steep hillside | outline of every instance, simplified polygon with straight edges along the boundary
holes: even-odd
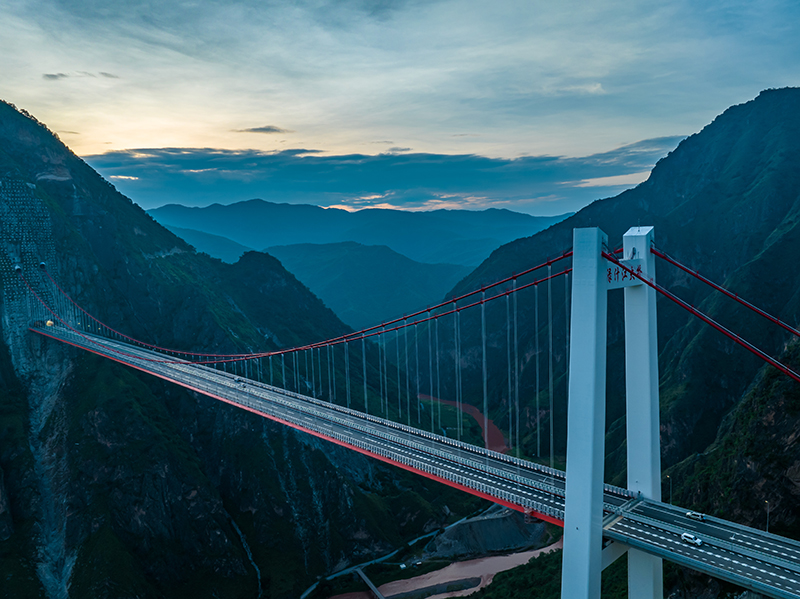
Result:
[[[621,236],[631,225],[654,225],[657,247],[796,327],[800,319],[800,166],[800,88],[763,91],[755,100],[730,108],[699,133],[688,138],[657,165],[646,182],[615,197],[596,202],[548,230],[501,247],[450,293],[457,295],[531,266],[572,246],[572,228],[598,226],[608,234],[611,247],[621,246]],[[672,478],[675,503],[763,529],[770,509],[770,531],[797,539],[800,534],[800,444],[799,385],[661,297],[658,301],[662,468]],[[799,345],[789,334],[698,283],[670,265],[658,261],[657,278],[661,284],[797,370]],[[625,483],[624,395],[621,299],[619,292],[610,293],[606,479],[618,483]],[[558,597],[559,556],[548,556],[519,569],[500,574],[481,597],[529,596]],[[536,400],[535,373],[536,360],[533,293],[520,297],[521,391],[525,453],[536,455],[535,428],[529,413]],[[563,455],[565,434],[564,304],[563,283],[553,285],[556,453]],[[736,597],[742,591],[667,563],[665,567],[665,590],[672,597]],[[479,328],[474,315],[462,325],[472,336],[464,349],[468,398],[477,398],[479,339],[473,335]],[[548,435],[547,328],[541,325],[539,362],[543,376],[539,400],[543,409],[542,458],[547,460]],[[604,597],[628,596],[622,560],[604,573]],[[494,384],[489,387],[503,389],[505,378],[499,370],[504,363],[503,328],[487,343],[502,350],[495,353]],[[507,405],[502,394],[491,396],[493,416],[506,414]],[[547,314],[546,285],[540,295],[539,316]],[[664,477],[663,492],[667,501],[669,487]]]
[[[352,242],[334,244],[305,244],[271,247],[266,250],[280,260],[282,264],[310,289],[345,322],[357,329],[365,328],[412,312],[439,302],[450,289],[470,271],[467,267],[448,264],[426,264],[413,261],[384,246],[366,246]]]
[[[217,204],[203,208],[168,205],[148,212],[163,225],[192,229],[225,237],[243,245],[257,249],[273,246],[306,243],[334,243],[352,241],[367,245],[383,245],[418,262],[454,264],[476,266],[501,244],[542,230],[565,217],[536,217],[507,210],[492,209],[481,211],[453,210],[438,210],[426,212],[411,212],[381,209],[366,209],[354,212],[307,205],[277,204],[257,199],[224,206]]]
[[[190,350],[225,352],[289,346],[340,334],[349,329],[271,256],[251,252],[231,266],[198,253],[149,217],[62,145],[42,124],[0,102],[0,324],[0,578],[4,594],[16,597],[252,597],[262,588],[264,597],[296,597],[319,575],[441,524],[449,515],[471,509],[471,499],[423,480],[409,484],[407,475],[235,409],[27,332],[28,294],[13,272],[16,264],[48,302],[54,297],[37,264],[42,260],[71,296],[111,326],[159,345]]]
[[[764,91],[756,100],[728,109],[701,132],[684,140],[675,151],[658,163],[647,181],[616,197],[595,202],[572,217],[536,235],[503,246],[451,292],[455,295],[517,272],[571,246],[573,227],[600,226],[609,236],[609,244],[617,246],[628,227],[638,224],[655,225],[656,246],[785,320],[796,324],[800,315],[800,272],[793,260],[800,252],[800,88]],[[703,451],[714,439],[723,416],[739,401],[761,365],[759,360],[662,298],[658,299],[662,413],[662,442],[664,466],[669,466],[698,451]],[[787,335],[728,300],[720,299],[670,265],[658,262],[657,280],[723,323],[746,333],[749,340],[773,355],[781,352]],[[609,426],[607,478],[624,481],[624,389],[621,375],[622,343],[621,300],[610,294],[608,422]],[[564,286],[558,283],[553,290],[556,360],[556,452],[564,453]],[[534,376],[533,301],[531,295],[520,306],[523,405],[531,406],[535,395]],[[527,452],[533,454],[531,421],[527,421]],[[493,397],[496,412],[502,409],[502,397]],[[542,387],[543,405],[547,405],[547,384]],[[546,339],[544,324],[539,332]],[[467,324],[465,330],[480,330]]]
[[[691,456],[668,471],[676,484],[673,490],[676,503],[695,506],[701,510],[762,529],[767,526],[767,512],[769,508],[769,531],[795,539],[800,538],[800,453],[797,449],[797,441],[800,436],[800,385],[770,368],[763,368],[743,399],[723,421],[715,440],[704,453]],[[796,371],[800,368],[800,343],[794,342],[781,359]]]

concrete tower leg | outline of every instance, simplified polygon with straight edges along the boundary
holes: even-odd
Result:
[[[656,291],[644,283],[624,289],[625,311],[625,352],[627,420],[627,458],[628,488],[648,499],[661,500],[660,436],[656,311]],[[629,599],[663,599],[662,559],[631,548],[629,552]],[[638,259],[642,261],[642,274],[655,281],[655,259],[650,250],[653,239],[653,227],[633,227],[623,237],[624,260]]]
[[[596,228],[574,230],[573,245],[573,269],[568,402],[567,472],[562,583],[561,599],[599,599],[601,586],[601,564],[605,412],[607,301],[607,288],[601,253],[608,236]]]

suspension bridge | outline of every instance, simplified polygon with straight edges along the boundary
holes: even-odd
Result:
[[[104,357],[277,422],[526,514],[565,527],[562,598],[599,598],[600,571],[627,552],[629,556],[629,597],[663,599],[662,558],[775,598],[800,597],[800,542],[661,502],[655,311],[655,294],[661,294],[798,382],[799,375],[655,282],[655,257],[687,272],[797,337],[799,331],[738,297],[654,247],[652,227],[631,228],[619,250],[609,251],[604,234],[597,229],[576,229],[573,247],[550,260],[480,289],[381,325],[303,346],[262,352],[220,355],[168,349],[134,339],[101,322],[71,299],[42,262],[36,273],[15,269],[28,294],[30,331]],[[625,288],[628,489],[603,483],[605,407],[606,303],[609,290]],[[524,290],[533,291],[536,363],[535,428],[537,456],[541,456],[542,437],[549,441],[549,467],[520,457],[520,373],[518,299]],[[553,467],[554,383],[553,288],[558,280],[564,280],[564,353],[568,358],[568,436],[566,473]],[[482,401],[483,433],[489,431],[489,361],[493,371],[503,365],[507,379],[500,390],[508,409],[508,443],[518,454],[498,452],[469,442],[462,409],[466,398]],[[462,314],[469,309],[480,330],[479,350],[462,344]],[[540,369],[540,287],[546,300],[547,364]],[[457,410],[442,413],[443,390]],[[549,431],[542,431],[541,413],[548,414]],[[467,382],[466,364],[480,377]],[[539,405],[541,390],[550,400],[546,409]],[[498,326],[487,332],[487,322]]]

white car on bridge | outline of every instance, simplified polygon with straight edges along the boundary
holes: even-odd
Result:
[[[702,545],[702,540],[696,536],[690,533],[686,532],[681,534],[681,539],[685,542],[693,545],[699,547]]]

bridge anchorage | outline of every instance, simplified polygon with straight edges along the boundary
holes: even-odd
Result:
[[[661,502],[655,293],[660,293],[800,383],[799,375],[655,283],[655,256],[685,270],[799,338],[800,332],[712,283],[653,247],[653,227],[634,227],[624,235],[622,250],[608,252],[606,235],[598,229],[575,229],[573,249],[519,274],[416,313],[371,328],[305,346],[257,353],[221,355],[166,349],[130,337],[104,324],[75,303],[54,280],[44,263],[30,274],[17,267],[20,289],[28,294],[30,331],[94,353],[293,428],[524,513],[564,527],[563,599],[599,599],[601,570],[628,552],[630,598],[663,598],[662,558],[772,597],[800,598],[800,543]],[[573,280],[569,352],[567,472],[464,442],[460,413],[454,437],[435,432],[443,429],[442,415],[430,410],[430,431],[423,429],[420,401],[426,359],[420,360],[419,339],[427,337],[428,393],[440,397],[440,319],[452,318],[454,404],[462,402],[460,312],[480,307],[484,418],[487,413],[485,305],[505,299],[505,333],[507,343],[509,407],[518,399],[516,300],[521,289],[536,290],[538,323],[538,285],[548,283],[548,315],[550,311],[550,280],[571,273]],[[627,407],[628,489],[603,484],[607,293],[624,287]],[[412,360],[416,365],[415,375],[417,428],[412,423]],[[518,286],[517,278],[547,268],[547,276]],[[551,264],[572,257],[572,266],[552,275]],[[368,374],[380,381],[371,393],[367,386]],[[396,377],[387,359],[390,352],[396,356]],[[354,409],[358,399],[363,401],[364,412]],[[519,445],[519,415],[515,434]]]

